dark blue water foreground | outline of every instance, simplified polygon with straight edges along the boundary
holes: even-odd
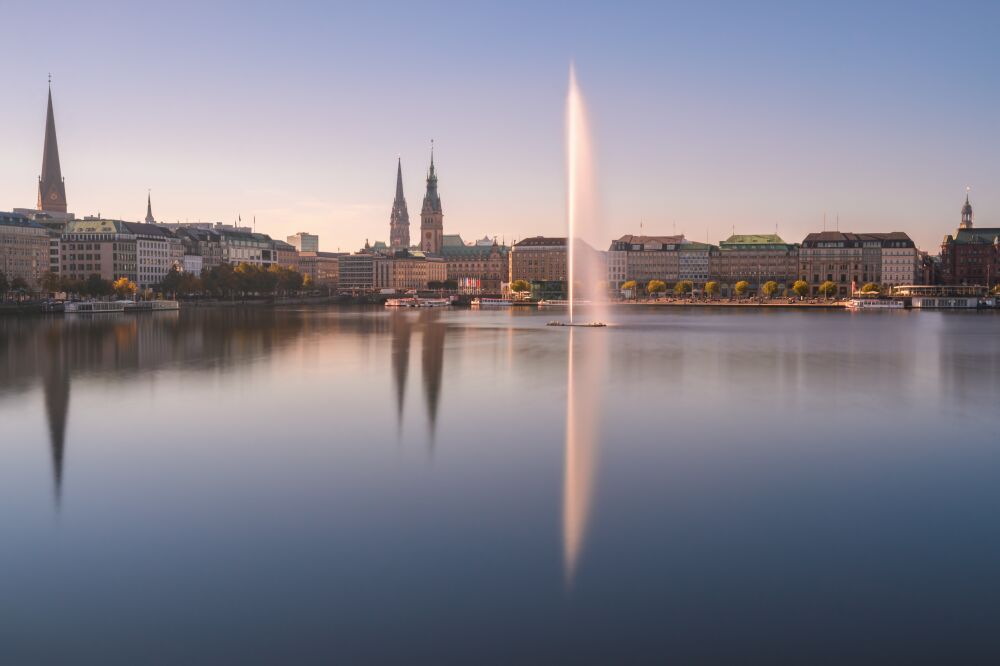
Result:
[[[929,662],[956,663],[1000,657],[1000,315],[970,313],[871,313],[672,309],[615,311],[606,330],[546,327],[553,313],[228,310],[80,318],[0,319],[0,656],[2,664],[397,663]]]

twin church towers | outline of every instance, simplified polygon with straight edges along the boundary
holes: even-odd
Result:
[[[441,202],[437,187],[437,176],[435,171],[432,142],[430,163],[426,180],[426,190],[421,211],[420,239],[416,246],[425,253],[440,254],[443,242],[443,214]],[[409,249],[411,245],[409,229],[409,216],[403,190],[400,158],[397,165],[397,177],[396,190],[390,218],[390,248],[395,249]]]

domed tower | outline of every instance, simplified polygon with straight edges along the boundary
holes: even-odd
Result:
[[[968,188],[965,203],[962,207],[960,229],[973,229],[973,210],[969,199]]]

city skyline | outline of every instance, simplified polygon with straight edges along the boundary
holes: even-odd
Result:
[[[684,233],[689,239],[716,243],[732,234],[777,232],[792,242],[826,225],[846,231],[905,231],[931,253],[957,225],[966,185],[970,184],[980,226],[996,226],[998,205],[995,124],[988,115],[998,96],[989,57],[991,6],[969,2],[961,11],[913,16],[890,4],[863,14],[858,6],[787,13],[778,8],[751,14],[745,9],[626,9],[611,15],[587,6],[571,19],[543,6],[520,33],[517,58],[503,46],[505,30],[492,30],[472,52],[465,45],[474,35],[449,33],[446,26],[476,18],[495,28],[517,25],[527,11],[456,10],[414,60],[398,44],[378,53],[365,40],[383,29],[391,39],[429,26],[434,18],[401,7],[396,21],[382,26],[377,10],[304,8],[278,15],[263,9],[237,20],[254,49],[229,34],[219,35],[208,49],[233,52],[200,70],[196,57],[177,49],[139,49],[126,63],[110,45],[74,50],[71,30],[83,33],[101,19],[121,32],[124,50],[143,39],[158,44],[178,21],[134,8],[111,18],[109,6],[99,5],[90,16],[68,7],[44,56],[15,54],[0,67],[16,103],[0,112],[8,158],[0,168],[0,198],[7,209],[34,205],[44,133],[45,79],[50,69],[69,211],[139,221],[151,189],[158,221],[256,221],[259,229],[279,238],[307,229],[322,236],[323,250],[356,250],[366,239],[387,241],[397,155],[402,157],[405,190],[421,193],[430,140],[434,138],[441,191],[448,205],[445,233],[512,238],[565,233],[562,113],[566,67],[573,58],[592,109],[605,216],[611,237],[632,233]],[[939,22],[961,14],[962,49],[942,49]],[[665,31],[657,44],[615,55],[611,44],[649,37],[657,26]],[[216,7],[189,36],[206,36],[232,16]],[[604,21],[610,44],[573,38],[579,29]],[[20,6],[9,11],[15,26],[41,19],[37,9]],[[336,29],[346,39],[333,45],[307,43],[324,28]],[[349,71],[328,64],[345,55],[354,49],[365,56]],[[716,36],[709,45],[680,32],[679,25]],[[316,20],[293,37],[287,28],[306,14]],[[753,24],[753,40],[739,32],[741,20]],[[254,42],[271,26],[274,40]],[[279,49],[295,43],[303,51],[287,54]],[[358,34],[341,31],[348,19]],[[807,47],[829,42],[829,52]],[[775,13],[786,19],[768,28]],[[388,105],[401,97],[414,103]]]

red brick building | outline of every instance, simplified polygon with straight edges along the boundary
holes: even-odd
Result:
[[[1000,282],[1000,228],[974,228],[973,211],[967,195],[962,211],[961,223],[956,233],[945,237],[941,247],[941,278],[944,283],[950,285],[981,285],[989,288]]]

